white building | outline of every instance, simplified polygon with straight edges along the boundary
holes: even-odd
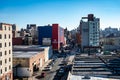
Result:
[[[13,80],[12,71],[12,25],[11,24],[1,23],[0,24],[0,80]]]
[[[93,14],[88,14],[88,17],[82,17],[82,20],[80,22],[80,26],[81,40],[81,47],[83,51],[83,48],[88,47],[88,48],[91,47],[98,47],[99,46],[99,42],[100,30],[100,22],[99,18],[95,18]],[[84,21],[84,19],[87,19],[87,21]]]

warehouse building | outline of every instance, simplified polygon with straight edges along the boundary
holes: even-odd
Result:
[[[13,49],[13,61],[14,77],[29,77],[33,75],[35,71],[41,70],[44,64],[49,60],[52,55],[52,52],[51,47],[45,47],[37,46],[31,45],[33,46],[14,46]]]

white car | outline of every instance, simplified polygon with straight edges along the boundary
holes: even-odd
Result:
[[[45,66],[43,70],[46,71],[50,71],[52,68],[52,66],[46,66],[46,68]]]

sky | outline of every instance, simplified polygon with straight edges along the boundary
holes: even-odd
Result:
[[[119,23],[120,15],[120,0],[0,0],[0,22],[15,24],[20,28],[26,28],[26,25],[29,24],[37,24],[38,26],[42,26],[50,24],[57,23],[62,27],[65,28],[67,27],[68,30],[70,30],[74,29],[78,27],[81,19],[81,17],[85,17],[89,14],[94,14],[95,17],[100,18],[100,28],[103,29],[110,26],[114,28],[119,28],[120,26],[120,21]]]

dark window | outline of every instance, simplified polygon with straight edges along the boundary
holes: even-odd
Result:
[[[9,35],[9,40],[10,38],[10,33]]]
[[[2,56],[2,52],[0,52],[0,56]]]
[[[7,59],[5,59],[5,63],[7,63]]]
[[[5,48],[7,46],[5,42]]]
[[[5,25],[5,29],[6,31],[6,27]]]
[[[6,40],[6,33],[4,36]]]
[[[9,69],[11,69],[11,65],[9,65]]]
[[[7,67],[5,67],[5,71],[7,71]]]
[[[0,61],[0,65],[2,65],[2,61]]]
[[[9,50],[9,54],[11,54],[11,50]]]
[[[9,30],[10,32],[10,28],[9,26]]]
[[[5,55],[7,55],[7,51],[5,51]]]
[[[0,71],[1,75],[2,73],[2,68]],[[2,80],[2,79],[1,78],[1,80]]]
[[[2,39],[2,34],[0,34],[0,39]]]
[[[11,46],[10,42],[9,41],[9,46]]]
[[[9,62],[11,62],[11,58],[9,58]]]
[[[0,43],[0,48],[2,48],[2,43]]]

